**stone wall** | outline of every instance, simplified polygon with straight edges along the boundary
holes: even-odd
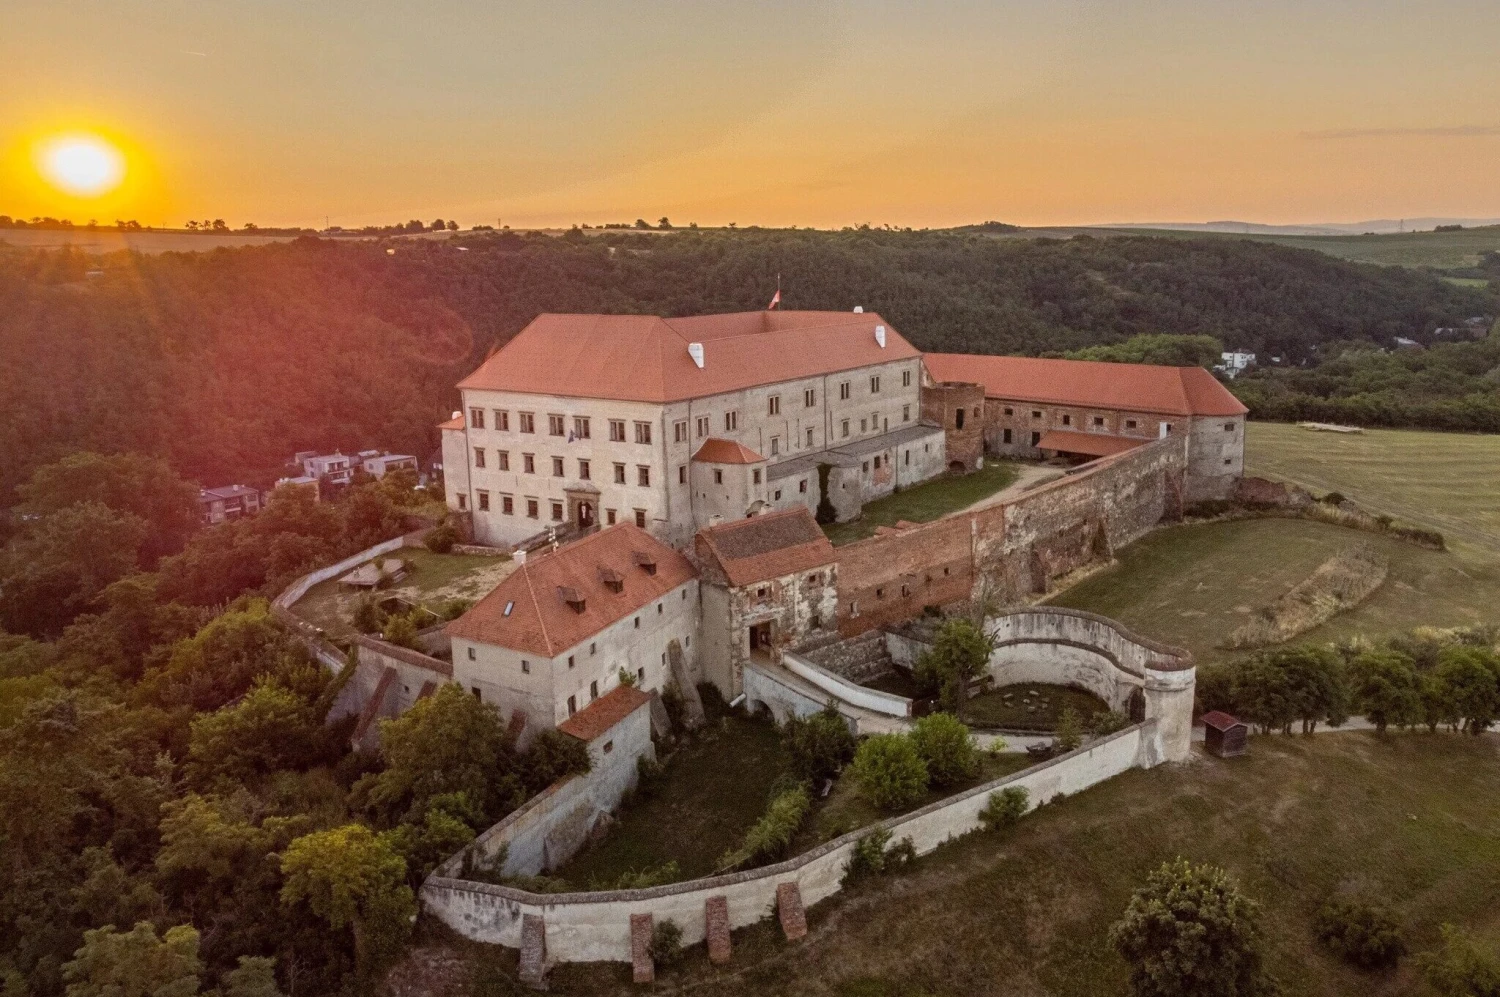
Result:
[[[947,460],[950,466],[958,464],[966,471],[976,471],[982,464],[985,449],[984,428],[985,399],[983,386],[976,383],[943,382],[923,387],[922,395],[922,420],[942,427],[945,434]]]
[[[631,961],[631,917],[649,914],[657,924],[670,919],[681,928],[683,945],[704,942],[710,900],[727,905],[729,928],[754,925],[774,909],[778,888],[794,883],[807,907],[837,893],[853,848],[869,827],[845,835],[792,859],[760,869],[640,890],[544,895],[433,874],[424,884],[419,895],[426,910],[458,933],[472,940],[520,948],[524,918],[539,919],[544,928],[546,957],[550,962]],[[1156,723],[1151,719],[1067,754],[937,802],[912,813],[881,822],[896,841],[909,837],[917,854],[927,854],[945,842],[980,828],[979,814],[993,792],[1012,786],[1026,789],[1032,807],[1058,796],[1074,794],[1130,769],[1150,767],[1160,761],[1150,750]]]

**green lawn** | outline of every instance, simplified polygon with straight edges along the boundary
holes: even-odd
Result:
[[[1318,494],[1336,490],[1373,511],[1443,531],[1453,549],[1471,559],[1500,562],[1500,435],[1459,434],[1409,430],[1368,430],[1360,434],[1313,432],[1285,424],[1252,422],[1247,425],[1245,473],[1298,483]]]
[[[394,554],[409,562],[411,569],[398,585],[381,592],[381,596],[399,596],[435,611],[451,599],[477,600],[487,594],[515,568],[509,557],[455,554],[437,554],[420,547],[407,547]],[[313,587],[292,609],[298,614],[333,635],[345,635],[353,632],[349,622],[355,606],[364,593],[342,588],[336,579],[330,579]]]
[[[809,938],[788,945],[773,920],[735,933],[732,964],[714,968],[697,945],[678,967],[658,971],[658,990],[732,997],[1117,997],[1129,995],[1126,966],[1107,945],[1107,930],[1151,869],[1178,856],[1222,865],[1262,908],[1268,967],[1291,997],[1422,997],[1428,993],[1408,959],[1392,974],[1368,974],[1348,968],[1326,953],[1313,938],[1313,918],[1328,897],[1349,891],[1373,895],[1394,907],[1410,947],[1419,953],[1437,944],[1439,925],[1451,921],[1500,944],[1500,738],[1450,735],[1343,733],[1253,738],[1249,756],[1226,762],[1198,755],[1193,763],[1131,772],[1028,815],[1008,836],[973,834],[889,878],[872,880],[809,909]],[[585,997],[632,994],[628,964],[564,965],[550,972],[550,992]],[[459,945],[474,969],[477,997],[511,993],[516,955],[493,947]]]
[[[969,474],[954,476],[947,475],[903,490],[864,505],[861,519],[844,523],[825,525],[824,530],[833,544],[840,545],[872,536],[877,526],[891,526],[902,520],[918,523],[931,521],[965,508],[994,494],[1014,482],[1019,472],[1017,463],[1007,461],[987,461],[985,467]]]
[[[1256,519],[1175,526],[1161,529],[1117,552],[1118,563],[1088,578],[1051,600],[1052,604],[1097,612],[1150,637],[1189,649],[1201,663],[1231,656],[1216,646],[1258,608],[1269,603],[1312,573],[1331,554],[1354,545],[1369,545],[1389,558],[1390,570],[1385,584],[1360,606],[1296,638],[1300,641],[1334,640],[1360,633],[1374,635],[1406,630],[1421,625],[1451,626],[1500,621],[1500,566],[1466,560],[1453,553],[1426,550],[1383,536],[1316,522],[1285,519]]]
[[[775,725],[768,720],[750,720],[732,717],[710,723],[670,758],[661,787],[648,798],[627,807],[602,843],[576,857],[553,874],[582,889],[593,883],[615,883],[623,873],[653,869],[672,859],[678,862],[683,880],[710,874],[724,853],[740,845],[747,829],[764,813],[772,783],[787,768],[788,760]]]
[[[970,699],[963,706],[963,719],[975,728],[1000,728],[1018,730],[1055,731],[1062,712],[1070,707],[1077,712],[1084,728],[1095,714],[1108,711],[1108,704],[1092,693],[1075,687],[1043,683],[1020,683],[999,687]]]

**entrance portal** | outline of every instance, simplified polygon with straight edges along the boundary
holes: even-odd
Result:
[[[750,651],[752,655],[769,655],[773,644],[773,621],[768,621],[753,625],[749,629],[749,637]]]
[[[577,504],[576,513],[576,518],[577,526],[581,529],[585,529],[593,525],[595,521],[595,517],[592,503],[585,501],[581,501]]]

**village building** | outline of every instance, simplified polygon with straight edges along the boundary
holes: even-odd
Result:
[[[1189,464],[1183,485],[1187,502],[1227,497],[1242,473],[1246,407],[1205,369],[1038,358],[926,353],[927,389],[932,399],[925,414],[949,431],[949,446],[957,452],[967,452],[974,444],[956,444],[955,436],[973,432],[975,419],[982,422],[982,447],[987,454],[1034,459],[1063,456],[1086,461],[1127,451],[1145,442],[1170,435],[1187,435]]]
[[[483,701],[495,704],[521,733],[523,741],[536,731],[558,727],[622,684],[647,692],[658,692],[690,673],[698,645],[700,607],[697,572],[685,556],[632,523],[621,523],[554,550],[533,554],[473,608],[448,626],[454,679]]]
[[[743,692],[743,670],[750,660],[776,661],[782,649],[800,644],[817,631],[833,627],[838,605],[837,553],[809,511],[800,507],[705,528],[695,536],[694,552],[700,568],[704,626],[697,662],[702,675],[731,699]]]
[[[249,486],[235,484],[211,489],[200,489],[199,498],[200,515],[203,523],[215,524],[258,512],[264,503],[260,490]]]
[[[855,517],[865,501],[944,471],[943,432],[921,422],[921,354],[878,314],[856,312],[766,311],[678,318],[635,315],[541,315],[459,385],[464,407],[441,428],[448,506],[471,514],[474,540],[492,545],[514,545],[552,526],[581,530],[623,522],[634,524],[673,545],[684,548],[699,528],[793,505],[815,511],[826,498],[840,520]]]
[[[360,470],[378,479],[383,478],[389,471],[401,469],[418,470],[418,461],[414,455],[396,454],[374,450],[361,451],[358,456]]]

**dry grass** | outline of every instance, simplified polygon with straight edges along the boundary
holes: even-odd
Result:
[[[1390,567],[1387,559],[1367,547],[1359,547],[1337,553],[1322,563],[1312,574],[1254,615],[1251,619],[1231,633],[1224,646],[1228,648],[1255,648],[1285,642],[1328,621],[1338,614],[1356,607],[1375,592],[1386,579]]]

